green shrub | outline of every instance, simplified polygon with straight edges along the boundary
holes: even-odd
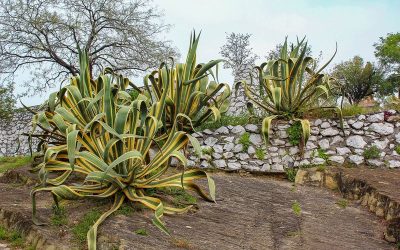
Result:
[[[363,157],[364,155],[365,159],[372,159],[379,158],[380,154],[380,150],[374,145],[370,147],[363,152]]]
[[[348,201],[345,199],[339,199],[336,203],[338,206],[344,209],[345,208],[348,206]]]
[[[86,241],[86,237],[89,230],[93,225],[100,217],[102,215],[101,212],[96,209],[92,209],[86,213],[85,214],[81,221],[72,228],[72,231],[75,237],[80,243],[84,243]]]
[[[301,141],[302,137],[302,127],[300,122],[299,121],[295,121],[289,128],[287,128],[288,137],[289,141],[292,145],[299,145]]]
[[[247,151],[250,145],[251,145],[250,138],[250,133],[246,132],[244,133],[243,133],[239,139],[239,143],[242,144],[243,148],[243,151]]]
[[[285,171],[287,178],[290,182],[295,182],[295,178],[298,170],[295,168],[287,168]]]
[[[292,210],[295,215],[300,216],[301,214],[301,206],[299,202],[295,201],[292,204]]]
[[[265,158],[265,151],[261,148],[257,148],[255,153],[256,157],[260,160],[264,160]]]

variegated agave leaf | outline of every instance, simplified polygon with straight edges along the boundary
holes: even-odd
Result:
[[[330,60],[318,70],[314,71],[315,62],[313,58],[306,56],[307,47],[307,43],[304,38],[289,50],[286,38],[280,53],[280,58],[262,64],[256,68],[258,75],[258,82],[259,86],[262,91],[257,92],[249,86],[253,85],[252,76],[250,85],[245,81],[241,81],[236,84],[236,89],[240,84],[243,85],[245,94],[249,99],[249,101],[271,115],[263,120],[263,134],[267,143],[272,120],[277,118],[294,119],[302,118],[304,112],[308,112],[310,109],[321,108],[327,109],[340,110],[338,107],[327,107],[320,105],[321,101],[329,96],[331,92],[330,78],[320,72],[329,64],[335,55],[336,51]],[[309,122],[304,119],[300,119],[303,129],[304,146],[310,135]],[[341,112],[337,113],[342,121]],[[253,108],[253,104],[247,106]]]
[[[191,207],[176,208],[164,203],[159,198],[148,196],[148,189],[168,187],[176,187],[194,191],[209,201],[215,201],[215,185],[213,180],[203,171],[197,169],[185,171],[179,174],[168,175],[168,168],[171,157],[176,157],[185,167],[187,160],[181,151],[190,141],[199,152],[199,144],[193,137],[182,131],[177,130],[177,125],[172,126],[161,148],[150,159],[150,151],[162,125],[162,119],[166,106],[169,89],[169,85],[165,85],[164,91],[157,100],[149,108],[144,97],[131,100],[124,90],[128,87],[128,82],[125,78],[111,74],[101,74],[97,80],[91,80],[87,62],[88,58],[84,50],[80,55],[81,75],[71,79],[71,83],[60,90],[52,100],[49,110],[37,114],[35,120],[38,126],[48,129],[64,140],[56,144],[47,143],[42,163],[38,167],[41,184],[34,188],[31,193],[33,206],[33,219],[35,223],[40,224],[36,216],[36,194],[40,192],[51,192],[56,202],[63,199],[72,200],[77,199],[114,197],[114,203],[110,209],[99,218],[89,231],[87,235],[89,249],[96,249],[97,228],[106,218],[120,207],[123,202],[138,202],[155,211],[153,223],[164,232],[169,233],[161,219],[164,213],[169,214],[181,213],[186,211]],[[69,178],[73,172],[82,174],[85,178],[77,185],[70,185]],[[208,181],[208,193],[202,190],[194,181],[205,177]]]
[[[231,92],[229,85],[225,83],[218,83],[218,64],[223,60],[213,60],[208,63],[202,64],[196,64],[196,52],[200,36],[193,33],[190,39],[190,44],[185,63],[178,63],[169,68],[164,62],[158,69],[145,77],[144,82],[147,90],[150,94],[153,101],[160,101],[166,93],[166,104],[165,111],[162,117],[164,127],[164,131],[170,131],[176,122],[179,130],[190,132],[194,130],[194,127],[198,126],[211,117],[215,120],[219,120],[222,113],[225,113],[229,107],[229,99]],[[216,69],[215,74],[212,68]]]

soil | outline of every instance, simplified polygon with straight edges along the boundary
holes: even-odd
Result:
[[[172,236],[167,236],[150,223],[154,214],[149,210],[135,212],[131,215],[115,215],[106,220],[99,228],[98,243],[100,249],[112,249],[119,246],[125,249],[396,249],[394,245],[387,243],[382,236],[384,225],[383,221],[356,203],[348,202],[348,207],[342,208],[335,203],[341,199],[340,194],[320,188],[303,186],[294,187],[290,182],[264,176],[243,176],[233,173],[212,173],[217,186],[217,203],[210,203],[198,198],[198,208],[187,214],[163,217]],[[94,206],[104,212],[112,203],[89,201],[70,201],[65,203],[69,224],[61,227],[49,225],[40,227],[32,225],[31,214],[30,187],[9,181],[4,176],[0,181],[0,190],[1,196],[0,208],[11,213],[18,213],[20,220],[19,227],[33,228],[59,246],[63,246],[67,249],[74,249],[83,247],[74,238],[70,228],[80,221],[83,215]],[[48,220],[51,215],[52,200],[50,195],[41,193],[38,197],[38,213],[42,219]],[[291,207],[296,202],[301,206],[301,213],[298,217]],[[144,236],[134,233],[139,229],[145,229],[148,235]]]

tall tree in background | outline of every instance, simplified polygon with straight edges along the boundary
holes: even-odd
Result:
[[[79,74],[78,59],[78,47],[87,49],[89,56],[91,73],[102,70],[102,67],[110,67],[129,76],[156,66],[159,62],[167,57],[177,55],[176,50],[171,46],[169,41],[164,41],[160,35],[170,27],[162,22],[162,13],[147,0],[28,0],[0,0],[0,75],[2,79],[12,83],[15,76],[28,71],[33,77],[27,83],[31,89],[42,91],[63,81],[70,75]]]
[[[374,44],[375,50],[375,55],[378,59],[380,63],[384,66],[388,74],[387,85],[389,92],[392,91],[392,93],[397,90],[398,92],[398,96],[400,99],[400,33],[390,33],[384,38],[380,37],[378,43]]]
[[[15,98],[13,94],[14,87],[12,83],[9,83],[3,86],[0,86],[0,120],[5,120],[11,118],[14,110],[15,104],[16,103]]]
[[[258,57],[254,54],[250,45],[250,40],[251,34],[232,33],[233,32],[226,35],[226,43],[221,47],[220,52],[221,56],[227,61],[224,64],[224,68],[230,68],[233,70],[233,74],[235,78],[235,81],[247,78],[249,73],[254,65],[255,65],[255,61]]]
[[[382,72],[375,66],[372,63],[368,62],[364,65],[364,61],[360,56],[355,56],[351,59],[336,65],[333,70],[332,75],[337,81],[337,82],[341,88],[344,95],[348,100],[350,104],[357,104],[363,99],[368,96],[372,95],[378,89],[380,84],[384,81]]]

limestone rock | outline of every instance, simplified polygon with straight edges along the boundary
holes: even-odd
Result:
[[[393,133],[394,131],[394,126],[392,124],[388,123],[374,123],[369,126],[369,128],[370,130],[375,132],[381,135],[389,135]]]
[[[263,144],[263,141],[260,134],[250,134],[250,138],[249,139],[251,143],[257,146]]]
[[[228,169],[233,170],[237,170],[241,168],[241,164],[237,162],[229,162],[227,163]]]
[[[330,156],[329,159],[330,162],[333,162],[339,164],[343,164],[345,160],[343,156]]]
[[[336,147],[337,154],[342,156],[344,155],[346,155],[352,152],[351,151],[349,148],[345,147],[338,147],[337,149]]]
[[[400,161],[394,160],[389,160],[388,164],[389,162],[389,168],[399,168],[400,166]]]
[[[233,148],[233,152],[236,153],[238,153],[243,151],[243,145],[242,144],[238,144]]]
[[[359,121],[357,122],[356,122],[352,124],[351,123],[351,127],[355,128],[356,129],[361,129],[363,127],[364,123],[365,122]]]
[[[221,127],[214,131],[214,134],[229,134],[229,129],[227,127],[223,126],[224,127]]]
[[[358,135],[356,135],[348,137],[346,141],[346,145],[351,147],[356,148],[363,149],[366,145],[367,144],[362,137]]]
[[[383,122],[384,120],[384,114],[382,113],[376,113],[378,114],[370,115],[367,119],[367,121],[372,123],[375,122]]]
[[[242,127],[244,126],[238,125],[236,126],[234,126],[231,131],[233,134],[237,134],[242,135],[244,132],[245,134],[245,128]]]
[[[257,125],[252,124],[248,124],[245,126],[245,130],[249,132],[255,133],[259,133],[259,129]]]
[[[339,131],[336,129],[332,128],[329,128],[325,129],[321,131],[321,135],[326,136],[334,136],[339,134]]]
[[[329,122],[323,122],[320,126],[322,129],[329,128],[331,126]]]
[[[224,154],[223,152],[223,156],[225,159],[229,159],[233,157],[234,155],[234,153],[230,152],[225,152]]]
[[[358,165],[362,163],[363,163],[364,159],[364,157],[363,156],[355,155],[351,155],[349,158],[349,160],[350,162],[355,164]]]
[[[207,137],[209,138],[205,139],[204,143],[208,146],[214,146],[218,141],[218,139],[213,137]]]
[[[319,141],[318,144],[321,149],[325,150],[329,149],[330,146],[329,141],[328,139],[323,139]]]
[[[217,168],[225,168],[227,165],[225,160],[215,160],[214,162],[213,160],[213,165]]]

